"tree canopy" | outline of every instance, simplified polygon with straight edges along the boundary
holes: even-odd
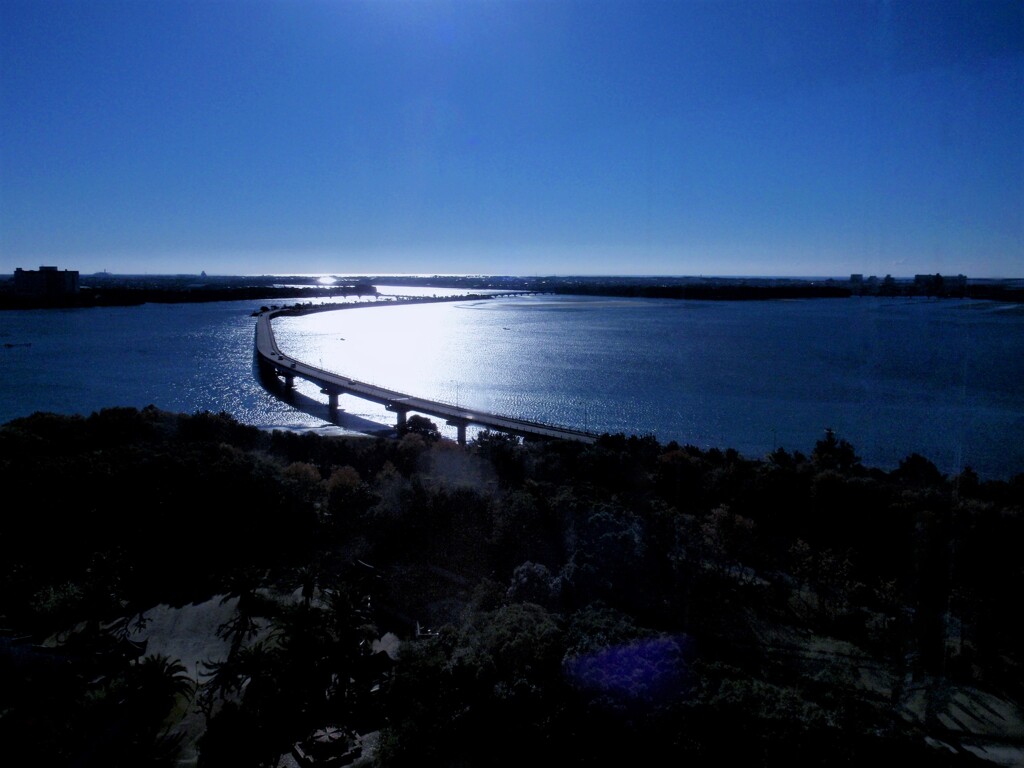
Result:
[[[378,764],[513,765],[545,755],[575,766],[672,758],[689,764],[848,765],[890,756],[924,765],[971,765],[970,752],[934,749],[926,739],[958,743],[939,715],[957,686],[1020,700],[1023,638],[1016,619],[1016,597],[1024,587],[1024,474],[1008,481],[983,480],[969,470],[949,479],[916,454],[890,472],[863,466],[851,445],[829,432],[808,455],[779,449],[763,459],[634,436],[608,435],[591,444],[523,441],[485,433],[464,449],[440,438],[430,420],[413,421],[405,438],[338,438],[251,429],[222,414],[175,415],[151,409],[106,409],[86,418],[38,414],[0,426],[0,481],[20,499],[0,516],[0,614],[10,631],[0,637],[0,663],[11,684],[0,691],[0,734],[46,743],[51,765],[87,764],[94,747],[111,765],[172,760],[176,744],[166,719],[174,709],[199,708],[207,724],[199,748],[200,765],[268,765],[327,722],[358,731],[381,729]],[[158,602],[180,605],[217,595],[235,609],[218,631],[231,645],[227,658],[210,664],[199,686],[175,659],[126,654],[129,623]],[[401,638],[397,660],[379,655],[372,645],[387,631]],[[56,636],[59,658],[35,645]]]

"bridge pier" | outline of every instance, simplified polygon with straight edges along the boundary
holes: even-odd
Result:
[[[335,418],[338,408],[339,396],[339,392],[335,390],[327,388],[323,388],[320,393],[328,395],[328,414],[331,421]]]
[[[460,446],[466,446],[466,429],[468,422],[459,419],[457,420],[449,420],[445,422],[449,426],[455,426],[457,429],[457,441]]]
[[[396,430],[401,431],[405,428],[407,421],[407,416],[409,409],[398,405],[394,403],[386,405],[386,409],[395,413],[397,417]]]
[[[294,389],[295,386],[294,381],[295,377],[294,374],[286,373],[282,373],[285,381],[285,387],[288,389]]]

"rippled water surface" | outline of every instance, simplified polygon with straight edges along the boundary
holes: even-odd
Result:
[[[780,302],[706,302],[536,296],[408,306],[369,307],[273,321],[281,349],[307,362],[405,392],[512,415],[601,431],[654,434],[663,441],[736,448],[748,456],[762,456],[776,446],[809,452],[827,425],[852,442],[866,462],[890,467],[914,450],[929,457],[946,473],[970,464],[984,474],[1007,477],[1024,469],[1024,308],[985,302],[890,299],[815,300]],[[0,392],[0,422],[40,410],[83,413],[114,405],[155,406],[174,411],[223,410],[260,427],[321,428],[324,397],[310,385],[300,384],[293,407],[266,392],[252,373],[253,301],[80,310],[0,312],[0,346],[5,380]],[[389,424],[392,417],[379,406],[342,396],[343,425]]]

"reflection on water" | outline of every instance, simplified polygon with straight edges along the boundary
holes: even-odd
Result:
[[[150,305],[131,307],[0,312],[0,342],[17,339],[32,345],[28,347],[0,348],[7,383],[0,391],[0,421],[5,422],[38,410],[86,414],[102,408],[118,406],[144,407],[150,404],[173,412],[227,411],[248,424],[294,428],[314,428],[323,422],[295,411],[266,392],[253,377],[254,322],[250,315],[260,302],[225,302],[208,304]]]
[[[309,363],[408,393],[510,415],[596,431],[654,434],[663,441],[734,448],[756,458],[778,446],[809,452],[827,425],[852,442],[866,462],[889,467],[916,450],[948,473],[970,464],[983,475],[1005,477],[1024,471],[1024,333],[1024,307],[980,302],[865,298],[784,302],[698,302],[534,296],[407,306],[374,306],[273,321],[282,349]],[[298,382],[299,409],[270,395],[253,372],[254,311],[259,301],[0,313],[0,353],[5,379],[0,392],[0,423],[39,410],[87,414],[102,407],[155,405],[169,411],[226,410],[241,421],[263,427],[324,428],[327,399],[314,386]],[[394,423],[381,406],[342,396],[343,426]]]
[[[746,455],[761,456],[778,446],[808,452],[827,426],[852,442],[866,461],[891,467],[911,452],[923,453],[949,473],[968,465],[1006,476],[1024,467],[1024,453],[1013,437],[1024,424],[1024,333],[1024,315],[998,305],[972,302],[883,299],[821,300],[782,302],[692,302],[535,296],[333,313],[274,321],[279,343],[290,354],[326,368],[404,392],[507,414],[600,431],[636,433],[703,446],[733,446]],[[342,398],[342,407],[366,411],[354,398]]]

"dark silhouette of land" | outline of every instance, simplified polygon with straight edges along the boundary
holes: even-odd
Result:
[[[541,276],[366,276],[343,279],[333,285],[323,285],[311,276],[117,275],[104,273],[82,276],[78,293],[52,296],[17,295],[11,278],[0,279],[0,309],[112,306],[130,306],[149,302],[172,303],[242,300],[309,300],[331,297],[376,295],[375,284],[448,289],[506,291],[697,300],[759,300],[825,298],[846,298],[859,295],[928,296],[939,298],[970,298],[1017,302],[1024,301],[1024,280],[971,280],[963,277],[919,276],[913,279],[879,278],[856,279],[772,278]]]
[[[806,453],[780,449],[760,459],[635,436],[604,435],[594,444],[533,441],[484,432],[465,449],[443,439],[428,418],[411,417],[399,439],[326,437],[250,428],[223,414],[176,415],[150,409],[109,408],[86,418],[38,413],[0,427],[0,480],[11,501],[0,522],[0,739],[6,746],[31,745],[38,765],[171,765],[187,735],[179,726],[186,712],[200,724],[199,766],[273,765],[283,753],[356,756],[359,734],[380,731],[376,758],[382,766],[559,764],[593,766],[672,762],[688,765],[839,766],[883,761],[926,766],[985,766],[978,754],[1022,754],[1023,634],[1017,615],[1024,578],[1024,476],[984,482],[970,470],[948,478],[923,456],[910,455],[891,473],[861,465],[854,447],[830,431]],[[206,601],[226,617],[207,632],[227,650],[192,669],[135,641],[155,605],[186,607]],[[402,640],[396,657],[374,649],[388,631]],[[312,737],[326,729],[340,736],[334,748]]]
[[[194,276],[124,276],[104,275],[83,277],[78,293],[48,296],[22,295],[15,293],[10,285],[0,284],[0,309],[22,309],[109,306],[132,306],[147,303],[192,303],[243,300],[313,299],[350,296],[374,296],[376,292],[372,285],[360,282],[352,282],[328,286],[318,285],[308,278],[299,278],[310,285],[292,284],[284,286],[279,278],[229,277],[197,280]]]

